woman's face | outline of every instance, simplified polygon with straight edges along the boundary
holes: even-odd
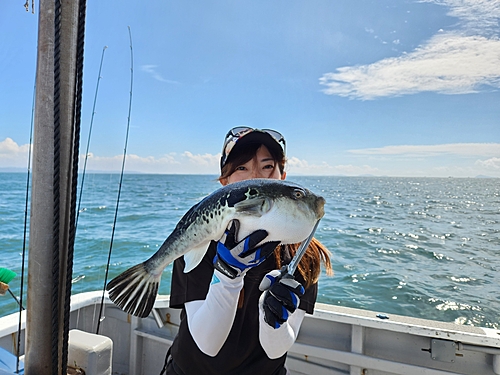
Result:
[[[286,171],[282,175],[279,168],[278,163],[274,160],[266,146],[262,145],[257,151],[253,158],[244,164],[238,166],[234,172],[228,177],[222,180],[221,181],[222,185],[226,185],[232,183],[245,180],[257,178],[262,178],[279,179],[284,180],[286,176]]]

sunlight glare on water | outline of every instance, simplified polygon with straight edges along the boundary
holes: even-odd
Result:
[[[500,300],[498,293],[500,261],[498,254],[500,239],[500,180],[491,179],[340,177],[298,177],[288,176],[289,180],[299,183],[326,198],[325,214],[315,236],[330,249],[335,276],[321,276],[318,298],[319,302],[409,316],[499,329]],[[147,259],[156,251],[186,211],[197,202],[220,186],[214,176],[148,175],[125,175],[110,268],[110,279],[129,267]],[[73,274],[73,293],[102,289],[117,195],[119,175],[91,174],[86,177],[75,247],[75,264]],[[3,255],[1,266],[20,273],[24,216],[25,174],[0,173],[0,248]],[[0,297],[0,316],[17,311],[16,303],[10,297]],[[164,272],[160,293],[169,294],[171,269],[169,265]],[[19,290],[19,276],[10,283],[15,295]]]

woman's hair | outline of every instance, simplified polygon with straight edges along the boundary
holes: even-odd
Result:
[[[305,283],[304,287],[306,288],[318,281],[321,271],[321,262],[325,267],[325,271],[328,276],[332,276],[333,272],[330,259],[331,253],[324,245],[315,238],[313,238],[302,258],[297,268],[304,279]],[[290,245],[285,245],[288,249],[290,257],[294,256],[300,244],[294,244]],[[279,251],[275,251],[276,263],[278,268],[281,268],[282,256],[280,256]]]
[[[262,143],[254,142],[247,142],[239,147],[236,153],[235,149],[230,155],[225,165],[223,166],[219,180],[220,181],[227,178],[235,172],[236,168],[246,163],[252,159],[256,155],[257,151],[262,145]],[[275,148],[268,148],[268,150],[275,162],[276,162],[281,173],[283,176],[286,160],[282,153],[281,155]]]
[[[318,281],[321,270],[321,263],[325,265],[326,274],[330,276],[333,274],[330,258],[331,254],[327,248],[316,239],[313,238],[297,268],[307,284],[303,286],[306,288]],[[257,151],[263,144],[250,142],[240,146],[237,152],[233,152],[229,157],[221,172],[220,181],[227,178],[233,174],[238,167],[246,163],[254,157]],[[270,153],[277,165],[282,175],[283,175],[286,161],[285,157],[277,152],[273,149],[268,149]],[[277,267],[281,268],[283,255],[281,251],[278,251],[279,245],[276,252],[274,252],[276,260]],[[291,245],[286,245],[289,252],[290,257],[293,257],[300,244],[295,244]]]

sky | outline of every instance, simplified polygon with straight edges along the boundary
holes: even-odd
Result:
[[[123,158],[131,92],[132,100],[129,135],[125,168],[127,172],[158,173],[217,174],[224,135],[234,126],[277,129],[287,141],[288,175],[313,175],[431,177],[500,177],[500,0],[322,0],[300,1],[296,0],[134,1],[87,0],[81,156],[82,166],[91,123],[92,129],[87,166],[88,171],[120,171]],[[38,9],[26,11],[21,0],[0,2],[0,170],[27,169],[36,67]]]

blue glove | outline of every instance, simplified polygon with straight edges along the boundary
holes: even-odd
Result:
[[[214,259],[214,264],[215,268],[230,278],[233,279],[244,274],[249,269],[257,266],[266,260],[268,256],[272,254],[279,242],[279,241],[268,242],[258,247],[255,246],[268,236],[268,232],[264,230],[258,230],[252,233],[239,242],[236,242],[237,235],[239,227],[239,221],[234,219],[230,227],[224,234],[217,244],[217,253]]]
[[[279,328],[299,306],[300,298],[304,295],[305,291],[303,286],[293,278],[293,276],[283,271],[273,270],[265,275],[259,286],[260,291],[266,291],[261,303],[264,311],[264,318],[265,322],[275,329]]]

